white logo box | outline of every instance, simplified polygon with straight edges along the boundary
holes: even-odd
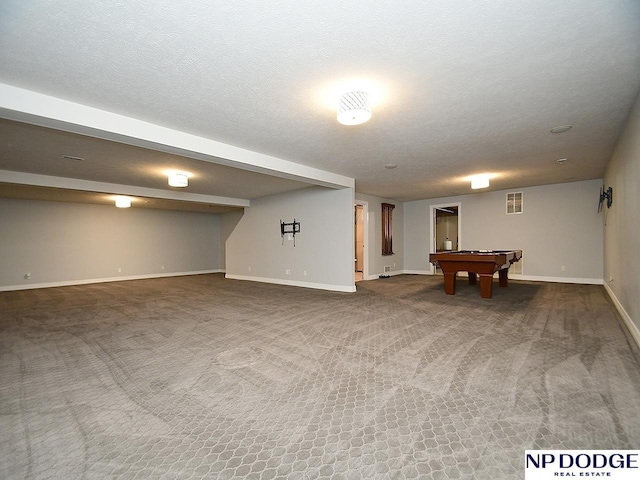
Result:
[[[525,480],[541,480],[567,478],[586,478],[618,480],[640,480],[640,450],[526,450],[525,455]]]

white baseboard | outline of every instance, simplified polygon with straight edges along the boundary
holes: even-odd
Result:
[[[390,276],[395,276],[404,274],[404,271],[400,270],[401,271],[392,271],[385,273]]]
[[[225,273],[224,269],[183,272],[164,273],[156,274],[147,274],[127,276],[74,280],[54,282],[50,282],[35,284],[0,286],[0,291],[9,291],[57,287],[83,285],[89,284],[122,281],[146,279],[170,277],[194,275],[217,273]]]
[[[607,283],[604,283],[605,290],[614,304],[619,313],[633,338],[640,349],[640,331],[624,308],[615,295]]]
[[[401,275],[407,272],[400,270],[398,271],[393,271],[381,273],[374,274],[372,275],[368,275],[364,278],[362,279],[367,280],[374,280],[379,279],[381,275],[394,276]]]
[[[509,279],[518,280],[538,281],[542,282],[563,283],[586,284],[599,285],[603,285],[604,283],[603,279],[591,278],[563,277],[534,276],[513,274],[509,274]]]
[[[405,274],[424,275],[431,275],[431,272],[427,270],[423,271],[424,270],[403,270],[402,274],[403,273]]]
[[[237,280],[241,280],[283,285],[300,287],[324,290],[343,292],[352,293],[356,291],[355,285],[351,286],[346,286],[305,282],[293,280],[286,280],[273,278],[246,276],[242,275],[226,274],[225,278]]]
[[[565,277],[534,276],[518,274],[510,274],[508,279],[517,280],[538,281],[542,282],[563,283],[586,284],[603,285],[604,283],[603,279],[591,278]],[[428,275],[433,275],[435,274],[428,271],[410,270],[405,270],[401,273],[411,274]],[[467,272],[462,271],[458,273],[460,277],[467,277]]]

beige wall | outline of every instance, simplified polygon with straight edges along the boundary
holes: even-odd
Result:
[[[461,227],[459,249],[523,249],[523,275],[533,279],[570,282],[601,283],[603,276],[603,243],[602,220],[596,209],[601,180],[587,181],[525,188],[506,191],[485,192],[460,196],[408,202],[404,204],[405,238],[405,271],[416,273],[427,273],[430,269],[428,261],[430,230],[430,206],[460,202]],[[506,192],[522,191],[524,195],[524,213],[516,215],[506,215],[505,210]]]
[[[40,285],[81,283],[92,280],[118,279],[216,270],[220,268],[219,255],[219,241],[220,235],[218,215],[137,208],[120,209],[110,206],[12,199],[0,199],[0,289],[29,288]],[[30,280],[23,277],[28,273],[32,274]]]
[[[604,208],[603,216],[604,226],[604,276],[607,287],[612,294],[627,321],[631,321],[635,326],[636,339],[640,343],[638,332],[640,325],[640,121],[640,95],[636,100],[625,129],[619,141],[605,173],[604,184],[613,188],[613,203],[610,209]]]
[[[220,269],[225,270],[226,268],[226,245],[229,237],[244,214],[244,209],[226,213],[220,215],[220,248],[219,253],[220,265]]]
[[[353,188],[333,189],[318,187],[311,187],[283,194],[268,196],[253,200],[226,241],[226,276],[230,278],[301,286],[341,291],[354,291],[354,218],[353,214],[354,196]],[[301,232],[296,237],[295,243],[287,238],[283,241],[280,234],[280,220],[291,223],[294,218],[301,223]]]

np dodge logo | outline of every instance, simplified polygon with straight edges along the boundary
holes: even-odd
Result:
[[[525,480],[541,480],[570,477],[595,478],[605,478],[613,480],[636,480],[640,478],[640,450],[526,450],[525,455]]]

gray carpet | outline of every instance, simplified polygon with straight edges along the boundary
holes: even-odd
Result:
[[[512,282],[507,290],[495,286],[492,300],[481,300],[478,288],[459,281],[456,296],[445,296],[441,277],[404,276],[359,283],[355,295],[223,279],[222,275],[195,276],[0,293],[0,479],[200,479],[387,479],[434,478],[503,479],[523,478],[524,449],[640,449],[640,355],[601,286]]]

